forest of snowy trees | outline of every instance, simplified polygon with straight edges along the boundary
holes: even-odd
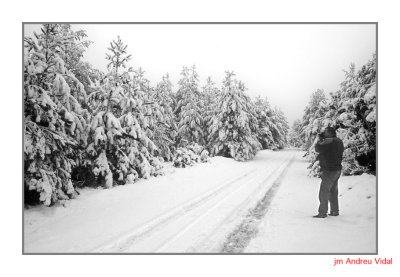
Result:
[[[372,58],[356,72],[355,65],[351,64],[349,69],[345,73],[345,77],[338,91],[331,93],[327,96],[323,90],[319,89],[312,94],[308,105],[305,110],[302,120],[295,121],[292,127],[288,138],[291,144],[295,146],[300,147],[307,151],[306,156],[310,164],[310,175],[315,176],[319,176],[319,165],[316,159],[317,154],[314,150],[315,143],[318,139],[318,135],[325,127],[330,126],[334,127],[337,131],[337,136],[343,140],[345,148],[342,165],[343,165],[343,174],[348,175],[356,175],[364,173],[375,173],[376,169],[376,114],[377,110],[376,87],[376,57],[374,54]]]
[[[101,72],[83,60],[84,51],[91,45],[84,30],[74,31],[67,24],[45,24],[34,37],[24,37],[24,169],[25,203],[51,205],[62,199],[74,198],[78,193],[77,188],[88,186],[101,186],[105,188],[132,183],[139,179],[163,174],[163,162],[168,161],[181,168],[194,163],[207,161],[209,156],[220,155],[240,161],[252,159],[258,150],[283,148],[288,144],[289,127],[284,114],[277,108],[271,108],[267,99],[258,98],[253,100],[247,95],[245,84],[237,78],[233,72],[227,72],[221,87],[209,77],[202,88],[195,67],[183,67],[176,90],[166,74],[155,86],[151,86],[142,69],[129,67],[130,56],[128,48],[119,37],[111,42],[105,57],[108,62],[107,72]],[[343,135],[353,147],[362,147],[366,167],[370,166],[368,158],[374,150],[371,134],[375,131],[375,110],[371,71],[372,62],[359,73],[349,72],[341,92],[333,97],[332,103],[315,107],[311,105],[302,123],[298,125],[301,130],[301,139],[310,144],[313,136],[326,121],[323,117],[330,106],[335,106],[336,113],[329,118],[352,128],[343,128]],[[355,107],[348,107],[355,95],[362,95],[363,103],[354,103]],[[355,152],[349,152],[347,162]]]

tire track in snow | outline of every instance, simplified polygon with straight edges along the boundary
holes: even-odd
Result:
[[[190,230],[200,221],[209,215],[224,202],[247,184],[252,183],[260,184],[255,191],[259,191],[260,187],[264,187],[264,183],[272,177],[277,178],[276,173],[287,167],[290,158],[282,162],[266,175],[264,167],[261,171],[259,167],[248,171],[244,171],[234,177],[229,179],[216,188],[204,193],[201,195],[155,218],[148,223],[123,234],[115,237],[104,244],[92,250],[92,252],[99,252],[106,253],[132,251],[132,253],[140,252],[130,250],[132,247],[137,249],[137,244],[146,245],[146,240],[154,246],[154,242],[158,240],[162,242],[152,250],[147,252],[164,252],[172,244],[177,241]],[[160,236],[160,231],[174,224],[180,220],[188,221],[186,225],[176,233],[170,234],[164,237]],[[236,211],[249,207],[247,201],[254,196],[254,192],[238,205],[229,213],[228,218],[224,218],[222,224],[231,219],[234,212],[237,215]],[[259,176],[263,180],[260,183]],[[255,199],[259,199],[263,196],[259,196]]]
[[[200,222],[208,216],[223,204],[233,195],[245,186],[264,175],[263,172],[258,172],[258,175],[253,175],[240,184],[231,191],[230,191],[221,199],[216,203],[211,205],[211,207],[206,207],[206,211],[200,211],[201,213],[196,216],[192,216],[194,219],[189,223],[181,230],[177,233],[165,241],[159,246],[155,250],[156,253],[163,252],[174,243],[180,239],[184,235],[188,232]],[[186,214],[185,216],[191,216]]]
[[[293,160],[293,156],[291,156],[273,170],[271,174],[264,175],[258,186],[253,191],[250,195],[249,195],[226,216],[208,235],[188,248],[187,252],[195,252],[199,253],[212,252],[219,252],[221,243],[220,242],[227,236],[222,234],[230,234],[229,231],[232,228],[232,224],[237,224],[233,226],[237,226],[238,218],[243,218],[247,216],[246,212],[252,208],[255,205],[259,203],[258,199],[262,199],[265,194],[269,192],[277,181],[282,178],[282,175],[285,174]],[[273,182],[272,187],[267,189],[267,184],[272,180]]]
[[[91,250],[90,252],[120,252],[132,245],[135,241],[151,234],[151,232],[156,230],[169,223],[178,217],[186,214],[187,212],[192,210],[227,190],[236,183],[256,171],[256,169],[252,169],[244,172],[242,172],[234,177],[229,178],[216,188],[208,191],[188,201],[153,219],[140,227],[134,229],[119,235],[109,240],[105,243]]]
[[[252,239],[255,237],[258,232],[258,226],[260,222],[264,217],[268,211],[268,209],[276,193],[280,186],[282,181],[294,159],[294,155],[288,164],[275,181],[271,187],[257,204],[254,208],[250,209],[245,218],[227,237],[226,241],[223,244],[221,250],[222,253],[239,253],[243,252]]]

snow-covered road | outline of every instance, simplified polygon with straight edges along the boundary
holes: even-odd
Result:
[[[117,187],[108,190],[98,189],[83,189],[78,199],[66,202],[65,206],[49,207],[38,207],[25,210],[25,224],[24,240],[25,252],[188,252],[200,252],[219,251],[220,243],[228,232],[238,223],[249,208],[254,205],[275,179],[287,166],[295,151],[261,151],[254,160],[247,162],[237,162],[231,159],[220,157],[212,158],[210,163],[196,165],[190,168],[178,168],[168,167],[166,176],[143,180],[131,185]]]
[[[254,160],[246,162],[237,162],[231,159],[220,157],[213,157],[210,163],[196,165],[190,168],[177,169],[169,166],[165,176],[140,181],[134,184],[116,187],[108,190],[98,189],[83,189],[79,198],[54,207],[35,207],[24,211],[24,249],[26,253],[99,253],[185,253],[217,253],[225,251],[224,246],[235,231],[249,216],[249,211],[260,205],[260,199],[267,199],[263,206],[267,212],[254,227],[261,230],[258,237],[246,243],[246,252],[274,252],[278,250],[271,246],[270,240],[276,241],[276,237],[286,240],[285,226],[281,224],[280,216],[289,216],[287,228],[301,228],[301,221],[309,221],[317,205],[318,179],[307,178],[306,164],[301,157],[303,152],[291,150],[275,151],[264,150],[259,152]],[[285,209],[291,210],[288,203],[292,203],[294,211],[299,217],[296,222],[293,215],[274,213],[281,205],[273,198],[280,198]],[[272,220],[280,229],[268,229],[263,222]],[[298,193],[309,194],[308,198],[297,201]],[[373,219],[363,222],[369,226]],[[277,236],[271,238],[271,232]],[[294,207],[300,202],[301,207]],[[306,200],[313,202],[304,204]],[[270,203],[273,209],[269,210]],[[374,211],[374,206],[369,210]],[[292,248],[291,252],[297,251]]]

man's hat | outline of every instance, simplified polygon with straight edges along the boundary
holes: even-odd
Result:
[[[325,128],[325,132],[326,132],[333,136],[336,136],[336,129],[330,126],[329,126]]]

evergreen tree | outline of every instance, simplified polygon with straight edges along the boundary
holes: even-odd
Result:
[[[226,76],[223,85],[222,94],[218,109],[219,112],[213,117],[209,136],[212,154],[232,157],[236,160],[242,161],[252,159],[261,147],[253,130],[252,130],[258,122],[253,120],[253,115],[254,111],[251,110],[253,106],[249,97],[245,94],[243,84],[234,79],[234,72],[226,72]]]
[[[203,127],[202,127],[206,145],[209,144],[208,137],[209,139],[209,130],[212,123],[212,120],[213,116],[217,114],[217,109],[219,100],[221,96],[221,94],[215,83],[212,80],[209,76],[206,80],[206,84],[202,89],[202,93],[204,108],[202,112],[204,120],[203,121]]]
[[[376,135],[376,87],[375,80],[376,76],[375,61],[375,55],[374,57],[356,73],[354,64],[351,64],[349,70],[345,72],[345,80],[342,82],[340,91],[332,94],[332,99],[330,105],[330,111],[325,117],[331,125],[338,127],[338,135],[344,142],[345,148],[343,166],[345,174],[353,175],[368,171],[375,172],[375,163],[376,159],[375,155]]]
[[[83,86],[66,65],[63,59],[67,54],[65,45],[73,45],[77,42],[74,32],[70,31],[70,36],[63,37],[62,33],[66,27],[58,24],[44,24],[39,35],[35,33],[35,39],[25,37],[24,66],[24,113],[25,117],[24,142],[24,150],[25,190],[26,202],[31,203],[41,202],[48,206],[60,199],[66,199],[74,197],[76,193],[71,177],[72,170],[82,162],[79,158],[81,153],[78,146],[87,144],[88,127],[91,117],[88,111],[82,108],[81,104],[86,102],[86,93]]]
[[[131,59],[131,55],[127,54],[127,50],[126,52],[127,46],[122,41],[118,35],[116,42],[114,39],[110,44],[110,47],[106,48],[112,53],[106,53],[106,58],[109,62],[107,65],[107,69],[108,69],[110,73],[116,77],[118,77],[118,70],[121,68],[126,68],[126,63]]]
[[[87,94],[87,96],[91,94],[96,83],[100,82],[104,77],[104,73],[97,69],[93,68],[93,66],[88,62],[83,61],[79,61],[75,66],[75,67],[71,69],[77,79],[82,83]]]
[[[304,143],[303,146],[306,151],[307,151],[305,155],[309,163],[310,175],[315,176],[319,176],[320,170],[318,159],[317,160],[318,153],[315,152],[315,144],[318,140],[318,134],[322,132],[324,127],[329,126],[329,121],[324,120],[324,116],[328,111],[328,101],[324,92],[322,89],[318,89],[317,91],[313,93],[311,97],[308,105],[305,109],[305,112],[301,126],[301,131],[300,136]]]
[[[154,135],[152,139],[157,146],[160,152],[160,156],[169,161],[172,160],[175,149],[174,147],[176,139],[177,133],[177,128],[175,116],[172,109],[174,100],[172,90],[172,84],[169,79],[169,75],[167,73],[162,79],[162,81],[158,83],[156,88],[153,92],[153,96],[152,98],[154,102],[153,108],[154,110],[153,115],[155,119],[155,125],[153,131]]]
[[[287,136],[289,127],[286,119],[283,113],[278,109],[271,109],[270,105],[267,99],[268,98],[262,99],[258,96],[255,102],[255,108],[258,125],[256,131],[258,140],[261,144],[263,149],[281,149],[285,147],[287,143]]]
[[[283,149],[286,145],[288,141],[287,140],[288,133],[289,129],[289,126],[285,116],[281,110],[276,108],[273,112],[272,121],[273,125],[271,127],[272,136],[273,136],[275,144],[279,149]]]
[[[261,145],[263,149],[269,149],[274,148],[274,139],[272,133],[270,129],[273,124],[271,120],[272,112],[269,106],[268,99],[262,99],[259,95],[254,102],[258,125],[257,132],[257,138]]]
[[[191,142],[194,142],[204,146],[204,136],[202,127],[203,125],[202,110],[203,106],[202,101],[198,87],[198,76],[194,64],[189,71],[188,67],[184,67],[182,73],[181,72],[182,77],[179,81],[179,89],[177,93],[178,103],[175,112],[177,114],[178,122],[178,138],[177,142],[179,146],[184,146]]]
[[[321,119],[327,110],[327,99],[323,89],[319,89],[313,93],[311,97],[308,105],[305,110],[301,126],[301,136],[304,143],[304,149],[308,150],[317,137],[318,133],[322,130],[320,125]]]
[[[229,156],[241,161],[253,158],[261,146],[258,140],[268,143],[268,147],[282,147],[286,143],[287,127],[286,119],[278,109],[272,110],[267,102],[253,103],[246,93],[246,89],[243,83],[235,79],[233,73],[227,73],[221,92],[209,76],[205,86],[199,90],[199,80],[195,66],[182,70],[178,91],[174,95],[168,73],[156,87],[151,86],[142,69],[125,68],[132,57],[127,52],[127,47],[119,37],[111,43],[106,54],[108,73],[103,73],[82,60],[84,52],[91,44],[84,30],[73,31],[69,24],[44,24],[40,34],[34,34],[35,38],[25,38],[24,63],[24,175],[26,203],[43,203],[48,206],[62,199],[75,198],[77,187],[99,185],[109,188],[116,184],[134,183],[137,179],[162,174],[162,158],[173,162],[177,166],[185,166],[208,159],[207,145],[214,154]],[[365,124],[372,123],[374,113],[373,98],[365,95],[368,111],[362,105],[358,108],[365,112]],[[371,69],[366,68],[359,82],[370,83],[368,73]]]
[[[357,80],[360,86],[357,93],[358,101],[355,105],[355,111],[358,119],[361,121],[362,125],[358,132],[359,141],[358,146],[356,159],[360,165],[367,167],[369,171],[374,172],[376,171],[376,113],[377,109],[376,94],[376,55],[374,54],[371,60],[364,65],[358,73],[358,77]]]
[[[345,80],[341,83],[340,90],[330,94],[330,100],[320,101],[319,106],[313,105],[319,101],[311,101],[309,107],[306,108],[302,124],[302,139],[305,140],[305,145],[308,149],[307,155],[309,160],[312,175],[317,175],[319,171],[314,148],[316,134],[320,132],[324,127],[330,126],[337,129],[337,136],[343,140],[345,148],[343,156],[343,173],[346,175],[360,174],[364,172],[375,172],[376,123],[376,86],[375,81],[376,75],[375,54],[372,59],[357,72],[354,64],[351,64],[349,70],[345,72]],[[314,140],[314,144],[308,143]]]
[[[148,80],[144,76],[144,71],[140,68],[134,71],[133,78],[129,79],[129,75],[125,74],[126,78],[125,83],[128,83],[128,91],[125,95],[125,99],[121,102],[122,112],[120,119],[123,128],[129,136],[125,141],[126,145],[131,145],[127,149],[127,153],[130,160],[130,163],[139,174],[139,177],[147,178],[151,176],[156,176],[163,174],[161,161],[157,156],[161,153],[154,141],[157,137],[155,131],[157,130],[155,114],[160,114],[152,98],[153,91]]]
[[[146,113],[145,92],[146,84],[141,70],[136,72],[130,68],[127,72],[119,73],[120,68],[126,68],[126,64],[132,56],[127,54],[126,47],[118,36],[117,41],[113,41],[108,49],[112,54],[106,54],[106,59],[110,61],[108,65],[109,73],[102,83],[89,97],[95,113],[91,128],[91,143],[88,149],[94,160],[92,167],[92,171],[96,177],[98,182],[109,188],[115,183],[119,184],[132,183],[139,177],[147,178],[151,175],[156,175],[161,163],[153,155],[157,148],[148,136],[148,129],[149,123]]]
[[[59,30],[57,33],[56,38],[62,46],[63,51],[58,52],[60,56],[65,62],[65,67],[82,83],[87,94],[91,94],[91,86],[92,82],[101,80],[101,72],[98,70],[93,68],[88,62],[82,61],[83,55],[86,50],[93,42],[87,39],[86,31],[82,30],[74,31],[70,28],[72,27],[68,24],[59,25]]]
[[[300,121],[299,119],[294,121],[291,129],[289,130],[288,137],[289,142],[290,146],[297,148],[300,148],[302,145],[303,144],[300,137],[301,123],[301,119]]]

